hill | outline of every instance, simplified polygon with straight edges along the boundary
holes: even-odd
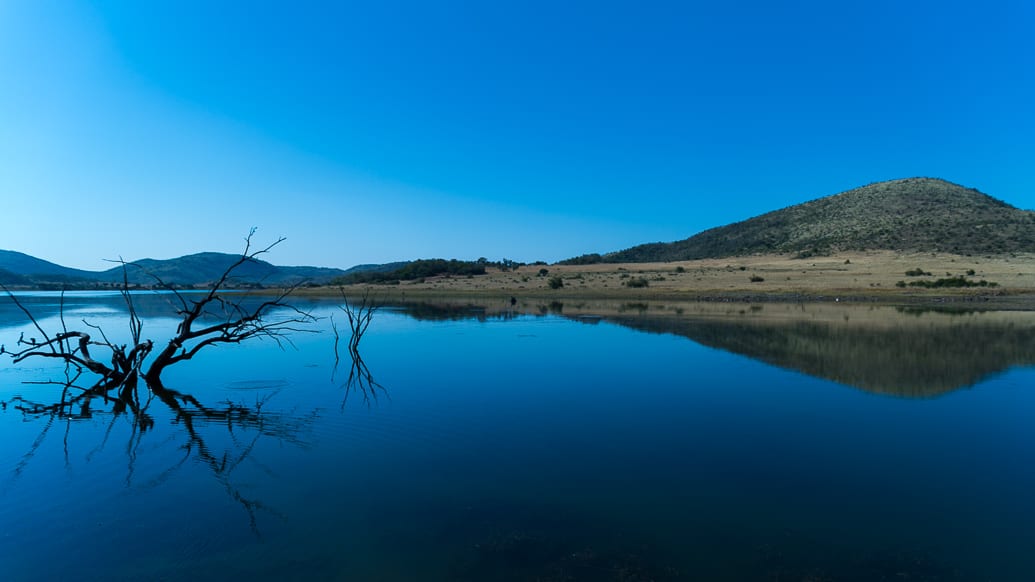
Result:
[[[30,283],[29,279],[23,276],[15,274],[5,269],[0,269],[0,284],[7,285],[25,285]]]
[[[911,178],[877,183],[768,213],[740,222],[704,231],[685,240],[668,243],[650,243],[603,255],[587,255],[569,260],[564,263],[618,262],[657,262],[698,259],[765,253],[793,253],[805,256],[851,250],[937,251],[961,254],[1002,254],[1016,252],[1035,252],[1035,212],[1021,210],[976,190],[934,178]]]
[[[157,276],[167,283],[175,285],[203,285],[216,281],[230,265],[240,259],[240,255],[211,252],[204,252],[167,260],[141,259],[132,263],[140,268],[129,267],[129,282],[145,285],[154,283],[154,279],[151,275]],[[251,259],[234,270],[232,284],[290,285],[305,281],[323,283],[345,272],[339,269],[315,267],[279,267],[258,259]],[[100,274],[100,279],[109,282],[122,281],[122,267],[118,266]]]
[[[5,271],[5,280],[18,281],[23,281],[27,278],[58,282],[95,280],[98,273],[61,266],[20,252],[8,250],[0,250],[0,270]]]

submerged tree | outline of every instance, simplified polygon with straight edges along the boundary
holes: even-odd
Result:
[[[344,288],[340,288],[343,303],[340,309],[345,313],[350,332],[347,349],[350,357],[350,367],[348,377],[344,385],[345,393],[342,405],[344,407],[351,392],[358,391],[369,406],[371,398],[376,400],[379,393],[387,393],[384,387],[375,381],[372,374],[360,355],[359,344],[379,307],[378,303],[371,299],[369,289],[365,292],[358,302],[349,300]],[[332,314],[331,323],[335,339],[334,347],[335,359],[334,372],[331,377],[333,381],[340,362],[339,345],[341,335]]]
[[[246,509],[255,528],[255,511],[264,508],[259,501],[245,497],[230,481],[231,472],[250,454],[259,436],[267,435],[293,443],[312,419],[263,410],[268,396],[252,404],[224,402],[208,406],[189,393],[166,388],[160,378],[167,367],[191,359],[208,346],[239,343],[255,338],[268,338],[278,343],[291,342],[287,335],[316,320],[312,315],[291,305],[287,300],[297,285],[266,296],[226,293],[237,269],[274,248],[284,238],[256,251],[252,247],[253,229],[246,238],[244,251],[203,294],[183,293],[150,272],[156,287],[170,293],[179,321],[174,335],[155,351],[156,342],[143,336],[143,324],[129,289],[128,269],[143,267],[121,261],[124,273],[120,292],[128,313],[129,343],[114,342],[101,327],[82,320],[80,329],[71,328],[65,318],[64,293],[60,295],[59,330],[46,330],[41,322],[12,292],[1,286],[9,298],[28,319],[37,333],[21,334],[12,350],[0,345],[0,353],[17,363],[35,359],[56,360],[64,364],[64,379],[29,382],[57,387],[60,394],[18,395],[0,404],[26,415],[47,420],[43,431],[15,469],[15,477],[33,456],[56,420],[66,422],[65,455],[68,463],[68,432],[75,420],[110,414],[112,426],[120,418],[128,418],[133,425],[127,452],[130,459],[128,483],[141,436],[155,426],[154,400],[161,402],[186,434],[185,456],[173,470],[192,458],[208,467],[230,495]],[[205,426],[225,427],[230,432],[235,446],[221,453],[212,448],[203,430]],[[239,442],[237,436],[252,433],[252,438]]]
[[[150,386],[161,386],[160,376],[168,366],[191,359],[208,346],[240,343],[251,338],[267,338],[282,344],[290,332],[302,331],[301,326],[315,321],[314,316],[291,305],[286,299],[298,286],[292,286],[256,301],[245,295],[229,297],[224,293],[238,268],[275,247],[283,238],[259,250],[252,250],[253,229],[245,239],[245,249],[237,260],[227,267],[206,293],[197,298],[182,293],[156,275],[149,273],[157,288],[170,292],[178,303],[176,313],[180,320],[175,334],[146,365],[155,345],[154,340],[142,338],[143,324],[135,308],[128,281],[128,267],[143,268],[138,265],[123,262],[123,281],[121,293],[128,310],[131,344],[119,344],[110,340],[102,329],[83,320],[84,329],[69,329],[62,309],[60,313],[61,331],[48,333],[33,314],[4,286],[7,295],[32,323],[41,337],[19,338],[15,349],[0,348],[0,354],[7,354],[16,364],[32,358],[57,359],[65,364],[65,381],[49,381],[43,383],[63,385],[79,392],[56,405],[72,405],[78,400],[101,394],[112,394],[135,389],[141,377]],[[93,384],[81,385],[78,381],[85,375],[95,377]],[[103,351],[108,356],[100,360],[94,353]]]

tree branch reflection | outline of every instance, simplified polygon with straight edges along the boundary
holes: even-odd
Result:
[[[33,400],[17,395],[4,402],[5,410],[21,413],[25,420],[43,421],[43,428],[12,471],[12,480],[18,479],[36,456],[56,423],[65,422],[62,446],[66,468],[70,466],[70,438],[73,427],[83,422],[105,416],[111,416],[97,444],[84,456],[87,463],[106,448],[119,422],[127,422],[130,430],[125,443],[126,467],[125,487],[151,488],[160,486],[188,464],[198,464],[206,468],[228,496],[244,509],[253,532],[259,536],[258,513],[263,512],[278,516],[277,512],[257,498],[245,494],[235,481],[235,473],[247,460],[259,464],[253,457],[257,446],[264,437],[302,447],[309,445],[305,438],[316,418],[316,410],[303,416],[271,410],[269,404],[276,391],[257,397],[253,403],[226,401],[207,404],[191,393],[166,387],[160,382],[150,382],[138,387],[124,387],[116,392],[88,389],[70,396],[71,387],[60,387],[53,401]],[[183,454],[173,464],[143,484],[135,482],[138,460],[145,450],[142,446],[150,437],[159,438],[157,420],[162,419],[162,427],[175,427],[166,441],[179,441]],[[152,445],[165,444],[156,440]]]
[[[350,334],[347,346],[350,359],[350,366],[347,380],[342,386],[344,395],[340,409],[344,410],[350,394],[354,392],[361,394],[364,403],[369,407],[382,395],[387,396],[387,390],[375,380],[359,351],[359,345],[375,314],[382,307],[370,297],[368,289],[359,300],[350,301],[344,288],[340,288],[343,304],[340,308],[346,316]],[[334,336],[334,348],[335,362],[330,380],[334,383],[340,364],[339,344],[341,336],[335,320],[332,314],[331,325]]]

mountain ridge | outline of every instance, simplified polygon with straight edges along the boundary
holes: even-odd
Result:
[[[16,251],[0,250],[0,284],[15,286],[49,286],[95,287],[121,283],[123,279],[122,265],[118,265],[104,271],[88,271],[66,267]],[[156,259],[146,258],[127,262],[127,276],[129,284],[149,286],[155,283],[155,276],[174,286],[196,286],[209,284],[217,280],[228,267],[241,258],[240,254],[209,252],[202,252],[169,259]],[[325,267],[299,266],[277,266],[259,259],[251,259],[234,270],[231,285],[242,286],[269,285],[276,286],[291,285],[306,282],[323,284],[348,273],[385,268],[381,265],[358,265],[348,270]]]

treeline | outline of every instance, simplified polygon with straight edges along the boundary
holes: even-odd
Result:
[[[362,283],[379,283],[388,284],[439,276],[465,276],[484,275],[486,271],[486,266],[492,264],[487,262],[462,261],[454,259],[422,259],[411,262],[400,268],[385,272],[362,272],[346,275],[333,280],[331,284],[340,285],[348,285]]]
[[[558,264],[563,265],[584,265],[597,264],[605,262],[603,257],[598,253],[590,253],[559,261]]]

